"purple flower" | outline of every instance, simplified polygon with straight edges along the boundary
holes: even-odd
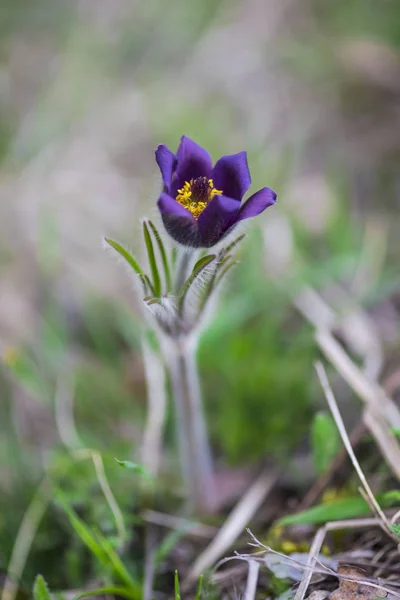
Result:
[[[167,232],[180,244],[193,247],[210,247],[216,244],[242,220],[256,216],[275,203],[276,193],[268,188],[263,188],[255,193],[243,204],[241,202],[251,183],[251,179],[247,163],[246,152],[224,156],[218,160],[213,168],[211,158],[207,151],[202,148],[186,136],[182,136],[176,155],[164,145],[159,145],[156,151],[156,160],[161,172],[164,186],[163,191],[158,201],[158,206]]]

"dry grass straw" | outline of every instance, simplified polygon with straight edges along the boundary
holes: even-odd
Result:
[[[196,560],[187,577],[187,581],[193,581],[199,577],[203,572],[211,567],[230,547],[241,534],[246,526],[260,507],[262,503],[273,488],[277,479],[277,474],[265,469],[250,487],[229,515],[215,537]]]
[[[376,516],[374,523],[378,525],[398,544],[398,538],[392,531],[388,520],[376,499],[368,483],[356,457],[350,442],[331,387],[328,380],[324,366],[321,362],[317,362],[315,366],[323,390],[330,409],[350,459],[363,487],[362,494],[365,498]],[[340,521],[327,524],[318,530],[310,549],[307,564],[308,569],[304,573],[302,580],[295,596],[295,600],[303,600],[307,591],[313,572],[314,567],[318,561],[318,557],[327,532],[334,530],[358,526],[364,526],[362,521],[355,520],[351,521]],[[383,589],[382,586],[368,582],[362,582],[378,589]],[[368,520],[368,524],[372,521]]]

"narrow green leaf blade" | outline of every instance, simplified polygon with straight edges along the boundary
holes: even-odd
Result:
[[[109,586],[107,587],[101,587],[77,594],[74,598],[74,600],[79,600],[85,598],[96,596],[119,596],[127,599],[128,600],[140,600],[142,595],[139,595],[135,592],[127,588],[116,586]]]
[[[130,253],[122,246],[117,242],[109,238],[105,238],[105,240],[113,249],[117,251],[120,256],[130,265],[139,276],[143,277],[144,273],[140,266]]]
[[[367,502],[361,497],[348,497],[328,503],[318,505],[297,514],[285,516],[277,522],[282,526],[298,524],[319,524],[339,520],[355,518],[370,514],[371,510]],[[384,508],[389,507],[395,503],[395,497],[391,492],[387,492],[376,497],[378,503]]]
[[[120,460],[116,458],[115,457],[115,461],[122,467],[140,475],[146,477],[150,477],[151,475],[143,465],[127,460]]]
[[[313,460],[316,471],[319,475],[325,472],[337,454],[340,448],[340,437],[334,421],[328,413],[322,412],[318,412],[314,418],[311,429],[311,441]]]
[[[146,222],[143,222],[143,230],[144,238],[148,256],[148,258],[152,276],[152,282],[154,290],[154,295],[158,297],[161,295],[161,281],[154,251],[153,243],[150,235],[148,227]]]
[[[167,256],[164,244],[160,235],[153,222],[149,220],[148,222],[158,246],[163,266],[164,270],[165,280],[167,293],[171,291],[171,277],[169,265]]]
[[[198,260],[193,269],[191,274],[183,285],[178,295],[178,307],[180,311],[182,310],[185,297],[190,288],[193,283],[205,268],[216,258],[216,254],[211,254],[213,255],[208,255]]]
[[[100,531],[96,531],[96,536],[101,547],[104,551],[109,561],[116,576],[118,576],[122,583],[126,584],[131,590],[135,590],[140,596],[141,588],[137,582],[133,578],[114,549],[109,541],[104,537]]]
[[[178,572],[176,569],[175,573],[174,578],[175,600],[181,600],[180,592],[179,579]]]
[[[109,567],[109,560],[106,553],[104,552],[90,528],[81,520],[72,508],[63,498],[59,497],[58,499],[67,515],[71,525],[83,544],[87,547],[103,566]]]
[[[37,575],[34,583],[33,592],[33,596],[34,600],[52,600],[47,584],[44,579],[42,575]]]
[[[203,583],[203,575],[200,575],[198,587],[196,595],[196,599],[194,600],[201,600],[202,589]]]
[[[246,234],[244,233],[240,235],[229,244],[225,249],[225,253],[227,254],[231,252],[246,236]]]
[[[237,261],[233,261],[226,264],[226,265],[221,271],[218,276],[215,283],[215,287],[219,284],[230,270],[231,268],[237,264]]]

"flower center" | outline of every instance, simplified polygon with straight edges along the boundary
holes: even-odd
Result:
[[[199,177],[185,182],[182,188],[177,191],[176,201],[189,210],[196,220],[215,195],[221,195],[223,192],[214,188],[213,180],[206,177]]]

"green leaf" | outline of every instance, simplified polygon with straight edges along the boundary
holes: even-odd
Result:
[[[400,525],[396,524],[392,524],[394,525],[390,525],[390,527],[391,531],[397,535],[399,538],[400,536]]]
[[[167,292],[171,291],[171,278],[168,260],[164,244],[160,235],[154,224],[149,219],[148,223],[157,242],[162,261],[164,270],[166,287]]]
[[[385,504],[389,505],[394,504],[396,504],[400,502],[400,490],[393,490],[383,493],[383,497]]]
[[[131,590],[136,592],[140,598],[141,594],[141,586],[134,580],[118,555],[115,551],[110,542],[102,535],[100,531],[96,531],[96,535],[98,539],[100,545],[106,554],[114,572],[124,584],[128,586]]]
[[[340,448],[340,437],[334,421],[328,413],[320,412],[315,415],[311,429],[311,440],[313,460],[316,471],[319,475],[325,472],[337,454]]]
[[[145,286],[145,290],[149,289],[149,290],[152,294],[154,296],[156,295],[154,287],[149,278],[147,275],[144,275],[143,277]],[[144,292],[147,293],[147,291]],[[146,287],[147,285],[147,289]]]
[[[115,586],[109,586],[107,587],[102,587],[94,589],[84,592],[80,593],[74,597],[74,600],[79,600],[83,598],[91,597],[96,596],[119,596],[125,598],[129,600],[139,600],[140,597],[133,591],[123,587]]]
[[[361,497],[349,497],[325,504],[321,504],[299,513],[286,516],[279,520],[278,523],[283,526],[298,524],[318,524],[332,521],[355,518],[370,514],[371,510],[367,502]],[[383,508],[387,508],[397,502],[396,495],[400,493],[396,491],[392,491],[376,496],[377,501]]]
[[[215,287],[219,284],[231,268],[237,264],[237,261],[233,261],[227,264],[226,264],[225,268],[223,268],[218,277],[215,283]]]
[[[179,581],[178,572],[179,571],[175,570],[174,579],[175,598],[175,600],[181,600],[180,591]]]
[[[52,600],[47,584],[44,579],[41,575],[37,575],[34,583],[33,592],[33,596],[34,600]]]
[[[198,590],[197,588],[196,599],[194,600],[201,600],[201,596],[203,583],[203,575],[201,575],[199,579]]]
[[[240,235],[234,240],[224,249],[226,254],[230,253],[246,236],[246,234],[244,233]]]
[[[142,476],[147,477],[151,477],[151,475],[146,469],[143,465],[127,460],[120,460],[116,458],[115,457],[115,461],[122,467],[129,470],[139,474]]]
[[[183,285],[178,295],[178,305],[179,311],[182,311],[184,300],[188,291],[193,283],[201,273],[216,257],[213,253],[212,255],[208,255],[198,260],[193,269],[191,274]]]
[[[126,585],[130,588],[132,592],[136,592],[138,599],[140,596],[140,587],[135,581],[129,573],[119,557],[110,544],[99,531],[94,531],[81,520],[72,508],[60,494],[58,499],[66,513],[73,528],[82,541],[103,566],[108,568]]]
[[[144,238],[148,256],[149,263],[152,275],[152,281],[154,289],[154,295],[158,297],[161,295],[161,282],[158,268],[157,263],[155,256],[153,244],[146,222],[143,222],[143,228]]]
[[[109,238],[105,238],[105,241],[124,258],[124,259],[134,270],[139,276],[144,277],[145,275],[143,271],[137,262],[130,253],[117,242]]]

